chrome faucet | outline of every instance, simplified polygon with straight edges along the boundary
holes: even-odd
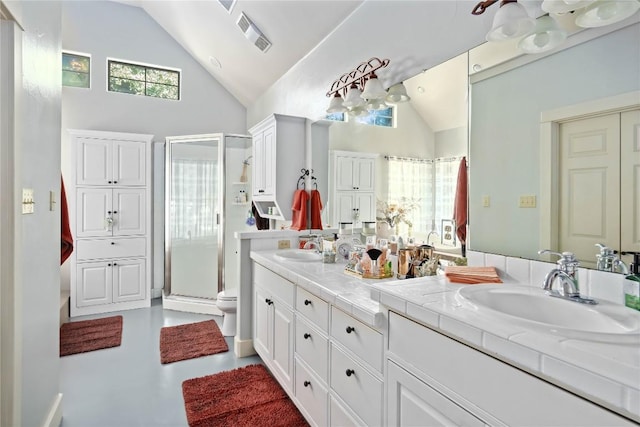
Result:
[[[581,297],[580,294],[578,280],[578,270],[579,262],[573,253],[569,252],[560,253],[549,250],[540,250],[538,254],[550,253],[560,257],[557,263],[557,267],[551,270],[545,277],[543,287],[547,294],[551,296],[565,299],[576,302],[595,305],[598,302],[589,298]],[[558,279],[561,285],[558,289],[554,289],[553,285]]]
[[[322,236],[320,235],[311,235],[309,240],[304,244],[303,249],[312,249],[312,248],[316,250],[316,252],[321,253],[322,251]]]
[[[604,245],[598,243],[594,245],[600,249],[600,254],[596,255],[597,261],[597,269],[602,271],[613,272],[619,272],[626,275],[629,274],[629,270],[626,264],[619,258],[615,254],[614,250]]]
[[[427,245],[431,245],[430,240],[431,235],[433,234],[437,237],[436,238],[439,236],[437,232],[438,231],[433,230],[429,232],[427,236],[426,243]]]

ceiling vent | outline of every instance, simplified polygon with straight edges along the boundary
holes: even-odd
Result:
[[[250,20],[242,11],[237,22],[237,23],[247,38],[259,49],[263,52],[266,52],[271,46],[271,44],[256,26]]]
[[[226,9],[228,13],[232,13],[231,12],[236,2],[236,0],[218,0],[219,3]]]

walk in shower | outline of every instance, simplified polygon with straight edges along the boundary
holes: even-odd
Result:
[[[233,186],[242,185],[234,182],[241,176],[243,167],[242,160],[250,149],[250,138],[246,136],[215,134],[166,137],[165,154],[165,256],[163,303],[165,308],[204,313],[219,314],[215,305],[216,294],[224,288],[226,282],[233,282],[236,260],[233,232],[243,229],[244,223],[232,218],[227,225],[227,217],[234,216],[238,203],[234,203]],[[225,275],[225,267],[230,268],[230,274]],[[226,284],[235,288],[235,282]]]

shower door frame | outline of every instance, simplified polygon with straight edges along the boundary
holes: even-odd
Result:
[[[218,293],[224,288],[224,258],[225,228],[224,220],[225,204],[225,196],[224,192],[226,185],[225,177],[226,173],[225,140],[225,134],[220,133],[175,136],[165,137],[165,187],[164,191],[165,209],[165,245],[164,285],[162,295],[163,307],[167,309],[217,315],[223,315],[216,305],[216,299],[175,295],[171,293],[171,246],[170,213],[172,168],[171,148],[174,143],[200,142],[214,140],[218,141],[218,153],[219,165],[217,173],[218,177],[218,188],[216,217],[215,219],[218,227],[217,250],[218,263],[217,276]]]

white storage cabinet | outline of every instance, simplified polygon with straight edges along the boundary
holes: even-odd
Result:
[[[378,154],[341,151],[332,151],[331,156],[332,181],[331,186],[332,200],[334,200],[333,217],[335,223],[344,222],[352,222],[356,228],[363,222],[375,221],[376,215],[375,180],[375,162]]]

